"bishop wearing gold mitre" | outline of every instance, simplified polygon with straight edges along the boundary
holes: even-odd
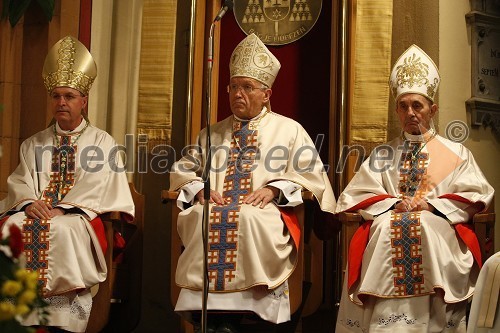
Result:
[[[49,96],[54,122],[49,127],[25,140],[20,146],[20,163],[8,179],[8,195],[0,204],[0,223],[3,237],[9,236],[10,225],[16,224],[22,231],[27,269],[38,272],[38,283],[48,304],[48,325],[74,332],[85,332],[92,305],[91,287],[105,280],[107,271],[104,255],[107,246],[100,214],[111,211],[119,211],[132,218],[134,214],[134,207],[127,180],[115,141],[108,133],[93,126],[84,114],[89,92],[97,72],[94,60],[86,47],[75,38],[68,36],[57,42],[50,50],[45,60],[42,76]],[[39,325],[38,314],[34,312],[22,321],[23,325]]]

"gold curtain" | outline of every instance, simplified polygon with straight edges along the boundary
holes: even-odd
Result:
[[[139,100],[137,124],[138,134],[146,134],[150,148],[160,144],[170,144],[172,121],[173,81],[174,67],[174,58],[177,0],[145,0],[143,9],[139,85]]]
[[[387,141],[387,131],[389,100],[390,96],[388,82],[391,66],[392,23],[393,9],[393,0],[357,0],[355,19],[354,53],[353,74],[351,128],[350,144],[361,144],[365,146],[372,146]]]

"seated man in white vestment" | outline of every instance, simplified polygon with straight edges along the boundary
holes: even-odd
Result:
[[[337,212],[360,212],[366,222],[356,231],[349,248],[348,265],[335,332],[466,332],[466,304],[473,293],[481,262],[481,256],[477,238],[469,221],[474,214],[485,209],[491,202],[494,191],[485,178],[468,149],[437,134],[432,120],[439,108],[434,101],[440,80],[437,67],[424,51],[412,44],[399,58],[391,71],[390,86],[396,101],[396,111],[402,130],[401,136],[384,145],[376,147],[338,199]]]
[[[302,126],[295,121],[271,111],[270,106],[271,88],[280,68],[280,63],[255,34],[251,34],[238,44],[231,57],[228,91],[230,107],[233,115],[211,126],[211,142],[213,149],[210,172],[210,202],[208,246],[208,269],[209,281],[208,310],[251,311],[269,322],[278,323],[290,320],[290,307],[287,280],[296,267],[300,229],[290,207],[302,203],[301,190],[306,189],[312,192],[323,211],[333,213],[336,204],[333,192],[322,163],[312,141]],[[206,129],[199,133],[197,147],[172,166],[170,190],[180,190],[177,202],[182,211],[178,218],[178,231],[185,249],[179,259],[176,274],[176,283],[182,288],[175,309],[180,312],[189,313],[202,310],[203,268],[202,222],[204,203],[202,174],[206,162],[205,151],[207,136]],[[215,314],[210,311],[208,319],[208,332],[236,332],[235,323],[219,322]]]
[[[92,305],[90,288],[106,279],[107,271],[104,255],[107,247],[103,224],[98,215],[106,212],[119,211],[132,219],[134,212],[134,206],[124,169],[114,139],[107,133],[91,125],[84,115],[90,89],[96,75],[96,65],[89,51],[77,39],[68,36],[57,42],[49,52],[45,60],[42,76],[50,97],[54,120],[54,124],[25,140],[20,147],[20,163],[8,179],[8,193],[6,198],[0,202],[0,223],[3,237],[9,235],[9,226],[15,224],[22,230],[24,250],[28,269],[39,273],[38,282],[44,298],[48,303],[48,325],[54,329],[75,332],[85,332]],[[34,312],[21,323],[28,326],[40,324],[38,315]]]

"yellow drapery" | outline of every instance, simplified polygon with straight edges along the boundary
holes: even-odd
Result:
[[[351,144],[361,144],[365,146],[370,146],[387,141],[387,133],[388,113],[390,93],[388,83],[391,66],[393,0],[357,0],[356,4],[355,23],[354,49],[353,80],[351,126],[351,135],[350,140]]]
[[[170,144],[172,121],[173,80],[174,68],[174,59],[177,0],[145,0],[143,9],[141,53],[140,64],[139,87],[139,100],[137,124],[137,131],[139,135],[146,134],[148,139],[148,145],[150,149],[158,144]]]

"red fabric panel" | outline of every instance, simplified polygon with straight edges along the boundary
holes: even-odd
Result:
[[[125,248],[126,242],[122,235],[118,232],[114,232],[114,250],[122,250]]]
[[[79,41],[86,46],[88,50],[90,50],[91,36],[91,31],[92,9],[92,0],[81,0],[80,5],[79,31],[79,35],[78,37]]]
[[[107,241],[103,223],[99,216],[89,222],[90,223],[96,234],[103,253],[106,253],[107,247]]]
[[[475,203],[467,199],[455,194],[446,194],[439,197],[441,199],[443,198],[453,200],[464,203],[469,204],[473,204],[478,206],[479,212],[483,212],[486,207],[484,203],[482,202],[477,202]]]
[[[472,225],[464,223],[459,224],[455,224],[454,226],[457,233],[464,243],[465,243],[472,253],[474,258],[480,267],[482,267],[482,258],[479,243],[476,235],[474,231]]]
[[[123,260],[124,254],[123,252],[125,248],[126,244],[126,242],[122,235],[119,232],[115,231],[114,233],[113,254],[113,262],[117,263],[121,263]]]
[[[365,249],[368,242],[370,230],[373,221],[365,221],[356,231],[353,237],[349,246],[348,261],[348,289],[352,287],[355,282],[359,279],[361,271],[362,260]]]
[[[350,208],[346,211],[353,212],[354,212],[360,209],[363,209],[373,204],[386,199],[389,198],[394,198],[394,196],[390,195],[386,194],[388,195],[378,195],[365,200]]]
[[[443,198],[458,201],[464,203],[472,204],[470,203],[473,203],[469,200],[458,195],[454,194],[445,194],[441,196],[438,197],[441,199]]]
[[[281,207],[279,208],[280,210],[282,219],[287,227],[294,241],[296,248],[299,249],[300,243],[301,232],[300,225],[297,218],[293,208],[289,207]]]

